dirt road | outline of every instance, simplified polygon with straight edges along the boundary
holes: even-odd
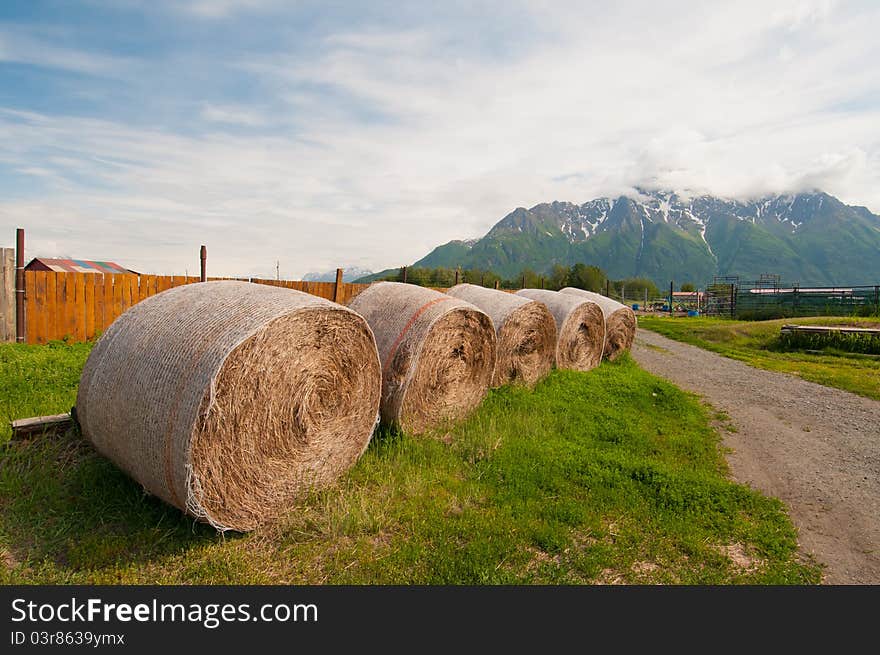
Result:
[[[880,584],[880,402],[799,379],[793,376],[757,369],[737,361],[640,329],[632,353],[641,367],[699,395],[730,416],[738,432],[724,434],[724,445],[734,450],[728,457],[733,478],[784,501],[797,528],[802,549],[827,566],[823,582],[831,584]]]

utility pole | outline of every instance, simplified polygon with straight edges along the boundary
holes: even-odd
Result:
[[[670,281],[669,298],[669,308],[670,316],[674,316],[673,300],[673,296],[674,290],[673,281]]]

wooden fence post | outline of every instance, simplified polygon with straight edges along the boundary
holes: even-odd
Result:
[[[200,282],[207,282],[206,269],[207,251],[205,245],[200,246]]]
[[[606,278],[606,286],[605,295],[606,297],[610,297],[610,280]]]
[[[15,280],[16,276],[15,265],[15,250],[11,248],[1,248],[0,253],[0,288],[0,313],[3,317],[0,321],[0,342],[15,341],[16,325]]]
[[[500,280],[495,280],[494,285],[494,287],[496,290],[499,289],[500,284]]]
[[[407,283],[407,266],[403,266],[402,269],[402,281],[403,283]]]
[[[18,228],[16,231],[16,288],[15,292],[16,300],[16,342],[21,343],[25,341],[25,323],[26,319],[25,310],[25,286],[24,263],[24,229]]]
[[[458,285],[460,282],[460,270],[458,269],[456,269],[455,274],[455,285]]]
[[[341,288],[343,281],[343,268],[336,268],[336,278],[334,287],[334,291],[333,302],[339,302]]]

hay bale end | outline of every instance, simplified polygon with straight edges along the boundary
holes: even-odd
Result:
[[[156,496],[219,529],[247,531],[287,511],[298,498],[312,488],[331,483],[357,460],[368,444],[376,422],[381,390],[380,366],[375,341],[367,323],[353,311],[329,301],[292,290],[224,280],[177,287],[144,300],[121,315],[96,342],[83,371],[77,398],[77,415],[85,437],[102,453]]]
[[[556,319],[557,334],[556,364],[558,368],[586,371],[596,367],[601,361],[605,336],[605,321],[601,310],[597,304],[592,301],[554,291],[539,289],[523,289],[518,291],[516,295],[542,302]]]
[[[377,282],[350,301],[349,307],[365,318],[375,334],[383,373],[381,412],[383,422],[397,425],[415,434],[425,432],[443,421],[464,417],[480,403],[489,386],[494,369],[496,353],[495,331],[490,317],[469,302],[426,288],[397,282]]]
[[[555,362],[556,342],[557,338],[555,320],[545,305],[539,302],[501,291],[470,284],[460,284],[448,290],[447,294],[471,303],[489,315],[496,329],[497,356],[492,382],[495,387],[508,383],[521,383],[531,387],[550,372]]]

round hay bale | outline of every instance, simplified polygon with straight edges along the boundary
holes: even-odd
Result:
[[[497,353],[494,372],[491,384],[495,387],[511,382],[519,382],[531,387],[550,372],[555,361],[556,341],[556,326],[554,317],[542,303],[509,293],[470,284],[460,284],[448,290],[447,294],[471,303],[490,316],[496,331]]]
[[[635,337],[637,323],[635,314],[630,308],[608,297],[592,292],[567,286],[559,292],[588,299],[596,303],[602,310],[605,319],[606,329],[606,336],[603,354],[606,359],[613,360],[631,347]]]
[[[494,368],[496,354],[495,331],[490,317],[468,302],[424,287],[394,282],[380,282],[371,285],[349,303],[349,307],[365,318],[375,334],[383,375],[381,414],[383,422],[397,425],[414,434],[421,433],[443,421],[463,417],[478,405],[487,391]]]
[[[556,363],[558,368],[586,371],[596,367],[601,361],[605,335],[605,321],[600,307],[594,302],[571,295],[548,290],[536,289],[523,289],[518,291],[517,295],[541,302],[547,307],[556,320],[557,333]]]
[[[292,502],[308,490],[332,482],[358,459],[368,444],[377,419],[381,388],[381,373],[375,341],[367,323],[353,311],[324,299],[287,289],[233,281],[220,281],[177,287],[144,300],[121,315],[96,342],[81,376],[76,408],[83,434],[96,448],[156,496],[219,529],[250,530],[288,510]]]

